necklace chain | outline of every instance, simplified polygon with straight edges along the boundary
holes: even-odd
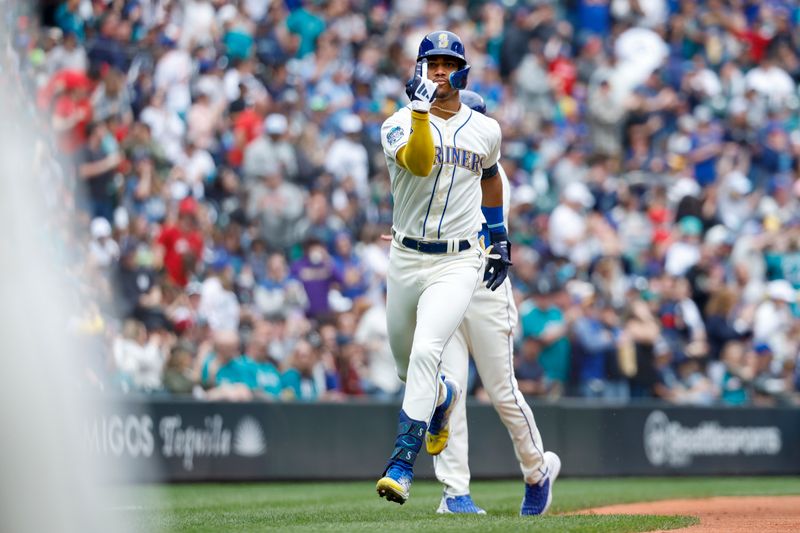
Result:
[[[433,106],[432,104],[431,109],[437,109],[445,113],[447,113],[451,115],[454,115],[458,113],[458,110],[454,111],[442,108],[442,107],[434,105]]]

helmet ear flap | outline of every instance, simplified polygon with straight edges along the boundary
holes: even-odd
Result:
[[[467,64],[461,69],[450,74],[449,78],[449,82],[452,87],[457,90],[464,90],[467,86],[467,82],[468,74],[471,66]]]

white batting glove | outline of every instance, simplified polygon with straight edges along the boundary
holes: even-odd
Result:
[[[429,112],[432,103],[436,97],[437,84],[428,78],[428,63],[426,58],[421,61],[417,62],[414,76],[406,83],[406,93],[411,101],[412,110],[422,112]]]

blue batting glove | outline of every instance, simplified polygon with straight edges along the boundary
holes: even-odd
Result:
[[[486,274],[484,278],[486,282],[486,287],[493,291],[502,285],[508,275],[508,268],[514,264],[511,261],[511,243],[505,238],[505,234],[501,234],[503,238],[497,240],[493,240],[489,255],[487,257]]]

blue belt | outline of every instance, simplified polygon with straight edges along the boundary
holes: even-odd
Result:
[[[444,254],[448,253],[448,243],[445,241],[424,241],[415,239],[408,237],[404,237],[400,242],[404,247],[412,249],[422,253],[435,254]],[[458,251],[460,252],[469,249],[471,246],[470,241],[465,239],[458,242]]]

